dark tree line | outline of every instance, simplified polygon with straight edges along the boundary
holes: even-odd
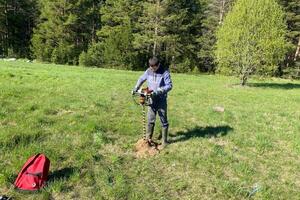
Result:
[[[169,66],[173,71],[182,72],[198,71],[209,72],[214,72],[217,65],[214,52],[216,47],[216,32],[222,25],[236,0],[0,0],[0,56],[36,59],[42,61],[63,64],[79,64],[87,66],[106,67],[128,69],[141,69],[145,67],[149,57],[155,55],[159,56],[165,65]],[[290,46],[285,59],[278,68],[278,74],[282,75],[285,69],[295,68],[299,59],[300,27],[300,0],[277,0],[285,12],[288,31],[286,36]]]
[[[39,15],[39,10],[36,5],[36,0],[0,0],[0,56],[5,57],[9,56],[22,57],[31,57],[30,47],[30,43],[33,33],[33,29],[37,23],[37,19]]]
[[[285,16],[287,24],[288,30],[287,34],[287,38],[291,45],[290,46],[289,50],[283,63],[279,68],[279,72],[281,76],[282,73],[282,69],[283,70],[290,67],[290,66],[294,66],[298,70],[297,73],[298,77],[300,74],[300,50],[299,52],[300,46],[300,2],[297,0],[278,0],[279,2],[282,6],[285,12]],[[291,68],[293,71],[293,67]]]

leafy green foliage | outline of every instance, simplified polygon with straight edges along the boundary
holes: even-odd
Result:
[[[130,1],[122,0],[117,1],[113,0],[111,1],[107,1],[101,10],[102,16],[102,28],[98,31],[99,40],[103,47],[103,61],[106,66],[114,68],[118,67],[124,69],[132,69],[132,65],[134,62],[134,52],[132,44],[133,39],[132,20],[133,14],[131,10],[132,3]]]
[[[134,46],[139,52],[147,57],[155,55],[159,55],[165,64],[169,66],[172,71],[179,72],[187,72],[192,70],[198,63],[196,53],[199,48],[199,44],[197,40],[201,31],[201,4],[197,1],[192,1],[186,2],[174,0],[166,0],[164,1],[144,1],[142,4],[143,11],[141,15],[138,19],[137,28],[138,32],[134,34]]]
[[[26,57],[43,61],[64,64],[79,64],[87,66],[92,66],[134,70],[146,68],[149,57],[157,54],[164,66],[169,67],[172,72],[216,72],[216,62],[214,55],[216,45],[216,32],[226,16],[235,0],[192,0],[188,1],[172,0],[87,0],[73,0],[69,1],[59,0],[24,0],[18,1],[6,0],[0,0],[0,57]],[[276,0],[283,6],[288,30],[286,34],[289,46],[285,61],[276,64],[276,75],[284,75],[284,71],[296,66],[295,59],[296,49],[299,39],[299,5],[297,0]]]
[[[100,18],[97,9],[101,2],[101,0],[96,1],[90,0],[82,1],[76,0],[69,2],[58,0],[53,1],[40,1],[40,7],[41,11],[40,20],[41,22],[35,30],[32,40],[32,50],[35,57],[39,60],[63,64],[78,64],[78,58],[81,52],[87,49],[89,43],[95,40],[96,29],[99,28],[99,20]]]
[[[133,8],[132,2],[123,0],[111,1],[107,0],[103,6],[100,10],[102,27],[98,30],[97,35],[97,42],[90,46],[87,53],[83,52],[80,58],[80,63],[87,66],[92,65],[100,67],[104,66],[110,68],[133,69],[133,65],[136,60],[136,54],[134,51],[132,43],[133,39],[133,34],[132,21],[135,16],[136,18],[136,12]],[[97,59],[95,55],[99,56],[99,61],[95,60]]]
[[[289,50],[286,55],[286,58],[283,64],[279,66],[279,72],[281,76],[283,72],[285,69],[286,71],[291,69],[292,68],[298,67],[299,70],[297,75],[299,76],[300,72],[300,67],[299,54],[297,59],[295,56],[300,39],[300,4],[298,0],[278,0],[278,1],[283,7],[285,11],[285,18],[287,22],[288,31],[287,34],[287,38],[290,43],[290,47]],[[294,76],[297,74],[293,73],[288,73]]]
[[[202,33],[202,22],[204,6],[201,1],[181,1],[178,0],[174,1],[167,1],[167,24],[166,24],[168,36],[166,42],[166,47],[163,55],[168,63],[170,63],[170,67],[171,71],[188,72],[199,68],[199,60],[197,54],[201,46],[198,40],[199,37]],[[181,70],[177,69],[181,68]]]
[[[83,66],[89,66],[87,67],[95,66],[99,67],[103,66],[104,63],[103,58],[103,49],[105,49],[101,46],[104,46],[100,43],[92,43],[90,47],[88,48],[87,52],[82,52],[79,57],[79,64]]]
[[[251,74],[273,74],[276,67],[284,58],[287,47],[285,39],[286,27],[283,18],[283,12],[275,0],[238,0],[234,6],[232,12],[228,14],[222,26],[217,33],[216,56],[219,66],[219,71],[222,73],[227,73],[239,75],[243,86]]]
[[[166,1],[156,0],[158,1],[152,0],[146,0],[141,2],[142,9],[142,13],[139,17],[137,27],[139,31],[135,35],[135,39],[134,44],[136,49],[142,50],[150,56],[156,56],[161,54],[163,43],[165,42],[166,30],[165,23],[166,25]]]
[[[107,67],[130,69],[139,69],[147,67],[146,64],[149,57],[155,55],[159,55],[164,65],[171,66],[171,70],[177,72],[184,72],[191,71],[198,63],[196,55],[200,45],[197,38],[201,31],[201,21],[199,20],[201,16],[201,4],[197,1],[186,2],[169,0],[167,1],[129,1],[120,0],[116,1],[106,1],[100,11],[102,14],[101,20],[102,26],[98,33],[98,39],[103,49],[99,49],[103,55],[103,65]]]
[[[203,2],[204,12],[205,13],[202,20],[202,33],[198,40],[201,46],[200,50],[199,50],[197,55],[200,63],[199,68],[200,71],[209,72],[214,72],[216,69],[216,65],[214,57],[214,51],[216,40],[216,32],[218,27],[222,24],[225,17],[228,12],[233,4],[234,0],[207,0]]]

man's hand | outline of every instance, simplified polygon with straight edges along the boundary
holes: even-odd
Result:
[[[138,88],[133,88],[131,92],[132,95],[136,93],[137,91],[138,93]]]
[[[157,89],[157,90],[152,93],[152,97],[155,97],[160,95],[163,94],[163,90],[160,88]]]

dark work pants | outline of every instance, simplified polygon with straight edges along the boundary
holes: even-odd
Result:
[[[149,106],[148,113],[148,125],[151,124],[155,125],[156,116],[158,113],[161,123],[161,124],[163,128],[167,128],[169,126],[168,122],[167,113],[167,100],[165,99],[160,99],[156,101],[154,101],[153,105]]]

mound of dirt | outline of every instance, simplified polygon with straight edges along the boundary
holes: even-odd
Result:
[[[135,156],[138,158],[145,158],[151,156],[153,156],[159,153],[158,144],[152,141],[153,142],[150,142],[145,139],[139,139],[135,145]]]

